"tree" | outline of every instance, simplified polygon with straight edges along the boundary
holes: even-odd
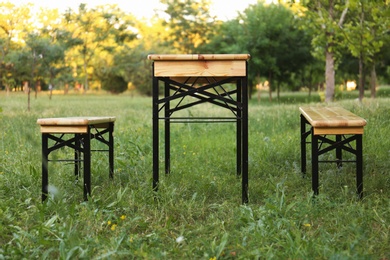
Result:
[[[170,17],[164,25],[168,26],[170,30],[169,38],[165,39],[168,44],[172,46],[180,52],[185,53],[196,53],[199,47],[208,42],[208,41],[214,33],[213,29],[215,18],[210,15],[210,0],[161,0],[161,2],[167,6],[165,12]]]
[[[339,49],[342,44],[342,36],[340,27],[342,27],[348,11],[349,1],[333,0],[312,0],[314,1],[305,0],[301,3],[308,8],[305,13],[306,22],[307,20],[306,26],[315,32],[312,43],[315,55],[319,58],[323,57],[325,54],[325,78],[326,88],[325,101],[329,102],[333,101],[335,88],[335,65],[335,60],[340,57]]]
[[[101,80],[106,75],[103,73],[108,73],[107,76],[112,74],[100,66],[108,66],[112,65],[113,55],[125,42],[130,41],[135,38],[135,34],[131,31],[132,23],[122,11],[114,5],[109,5],[99,6],[94,9],[88,10],[85,4],[80,4],[77,14],[71,10],[67,10],[66,17],[67,24],[73,34],[73,37],[81,40],[82,44],[74,49],[76,50],[74,60],[78,60],[76,56],[80,56],[82,60],[82,76],[84,80],[84,89],[89,90],[89,80],[96,76]]]
[[[148,54],[159,53],[167,53],[172,52],[172,47],[165,44],[161,44],[161,40],[168,38],[170,33],[166,30],[164,25],[165,21],[156,17],[147,23],[141,20],[136,20],[134,26],[137,32],[137,38],[116,54],[114,60],[115,70],[121,72],[126,80],[132,83],[132,87],[136,89],[140,93],[148,96],[152,95],[151,61],[146,58]]]
[[[280,84],[288,81],[292,73],[297,72],[309,61],[310,57],[308,38],[303,31],[299,30],[297,21],[291,10],[280,4],[273,4],[267,5],[259,2],[257,5],[253,5],[246,9],[242,18],[242,28],[241,44],[245,44],[245,49],[251,54],[250,65],[250,78],[253,80],[260,77],[264,77],[268,79],[270,90],[269,97],[272,101],[272,90],[276,88],[273,83],[277,82],[277,88],[279,93]]]
[[[73,34],[72,37],[80,40],[81,44],[75,48],[76,52],[73,54],[77,57],[81,57],[81,61],[82,73],[80,73],[84,83],[84,91],[89,90],[89,81],[92,77],[93,70],[91,66],[91,62],[94,56],[98,54],[103,42],[107,39],[109,32],[109,28],[105,28],[104,18],[94,9],[89,10],[86,4],[80,4],[77,13],[70,9],[68,9],[65,15],[67,26]],[[80,60],[76,58],[75,60]]]
[[[203,45],[198,48],[203,53],[214,53],[218,50],[217,52],[222,54],[235,53],[243,53],[247,52],[246,47],[247,47],[241,37],[244,35],[242,20],[238,19],[234,19],[223,22],[217,20],[213,27],[217,33],[213,34],[207,43]]]
[[[67,84],[73,81],[73,76],[71,75],[71,71],[68,64],[65,59],[65,55],[68,50],[79,45],[83,42],[77,38],[73,38],[71,34],[64,25],[60,15],[57,9],[54,10],[42,9],[38,16],[37,20],[40,25],[38,32],[40,38],[47,40],[46,48],[42,49],[44,74],[43,77],[48,78],[48,82],[52,89],[62,83]],[[51,91],[50,93],[50,99],[51,97]]]
[[[1,2],[0,5],[0,79],[2,79],[0,83],[6,84],[7,93],[10,89],[10,84],[16,80],[10,77],[10,74],[12,74],[13,64],[9,63],[9,59],[8,54],[14,49],[19,48],[20,40],[24,38],[26,32],[30,30],[30,4],[18,7],[10,2]]]
[[[356,0],[351,0],[350,7],[352,14],[343,28],[343,31],[345,39],[345,45],[354,57],[358,58],[359,62],[359,79],[358,83],[359,91],[359,99],[361,102],[364,96],[365,72],[364,67],[371,66],[371,97],[375,97],[376,85],[376,72],[375,67],[376,61],[376,57],[382,48],[390,26],[389,17],[389,3],[382,1]]]
[[[105,17],[109,19],[114,25],[111,29],[111,33],[105,42],[102,43],[101,52],[93,58],[94,75],[102,82],[102,88],[114,93],[120,93],[126,91],[129,81],[123,68],[122,62],[128,65],[133,62],[126,53],[127,50],[134,48],[134,42],[137,38],[136,30],[134,26],[136,22],[134,17],[131,15],[126,15],[117,9],[116,11],[110,10],[103,11]],[[107,83],[107,79],[115,84],[110,87]],[[120,58],[117,56],[124,56]],[[124,84],[119,84],[121,82]]]

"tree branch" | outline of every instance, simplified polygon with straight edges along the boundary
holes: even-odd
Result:
[[[343,24],[343,23],[345,19],[345,17],[348,11],[349,1],[350,0],[347,0],[346,3],[346,7],[343,11],[340,17],[340,19],[338,23],[338,25],[341,29]]]

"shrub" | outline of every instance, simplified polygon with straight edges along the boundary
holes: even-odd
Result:
[[[106,78],[107,79],[102,80],[102,89],[106,90],[112,93],[117,94],[121,93],[127,90],[128,82],[126,82],[123,78],[123,77],[115,75],[111,75]]]

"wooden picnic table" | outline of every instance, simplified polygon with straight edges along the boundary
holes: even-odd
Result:
[[[165,174],[170,173],[170,123],[179,123],[236,122],[236,135],[237,151],[236,155],[237,169],[237,175],[241,175],[242,183],[242,203],[248,203],[248,96],[247,77],[248,71],[247,62],[251,55],[248,54],[150,54],[148,59],[153,61],[152,75],[153,83],[153,190],[157,190],[159,179],[159,120],[164,121],[165,165]],[[232,112],[230,117],[211,117],[207,115],[203,117],[175,117],[177,112],[200,104],[209,103]],[[232,90],[226,90],[223,85],[232,83],[236,87]],[[162,96],[160,96],[159,84],[161,81],[163,86]],[[188,103],[180,102],[185,99]],[[210,138],[209,135],[203,138]]]

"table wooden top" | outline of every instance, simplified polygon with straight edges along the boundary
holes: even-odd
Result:
[[[201,78],[210,77],[218,78],[229,77],[244,77],[247,73],[247,68],[246,63],[250,56],[249,54],[170,54],[153,54],[148,56],[149,59],[154,61],[154,76],[159,77],[169,77],[179,82],[188,82],[188,77],[203,77]]]
[[[212,61],[233,60],[247,60],[250,58],[250,54],[152,54],[147,56],[149,60],[160,61],[184,61],[205,60]]]
[[[97,124],[107,123],[114,122],[116,118],[114,117],[63,117],[59,118],[41,118],[37,120],[37,124],[41,125],[42,126],[83,126]]]

